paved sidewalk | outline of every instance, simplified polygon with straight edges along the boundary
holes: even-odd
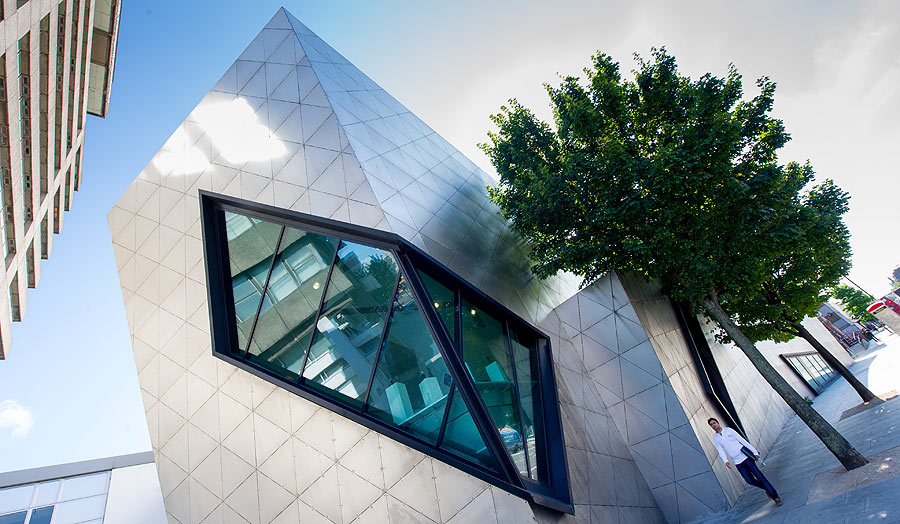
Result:
[[[732,524],[743,523],[766,524],[815,524],[900,523],[900,475],[858,488],[850,487],[842,494],[806,503],[816,475],[841,465],[797,416],[792,416],[765,458],[766,465],[760,467],[785,501],[779,508],[768,499],[763,491],[752,487],[748,488],[733,508],[701,521],[705,524]],[[838,378],[815,400],[814,407],[865,456],[869,457],[900,446],[900,396],[839,421],[841,413],[861,403],[860,398],[844,379]],[[900,388],[900,336],[883,331],[879,335],[882,344],[874,344],[865,352],[857,355],[857,361],[850,370],[878,396]],[[900,468],[900,457],[894,449],[878,466],[884,472],[886,468]]]

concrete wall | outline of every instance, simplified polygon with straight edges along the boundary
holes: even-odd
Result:
[[[689,424],[689,417],[682,399],[678,398],[675,387],[684,390],[678,375],[670,378],[661,362],[660,353],[655,351],[653,339],[658,336],[666,337],[660,326],[666,323],[665,310],[640,314],[648,306],[669,303],[657,294],[642,303],[643,295],[626,294],[618,275],[612,272],[587,288],[558,308],[566,331],[570,333],[579,351],[583,352],[583,362],[590,378],[589,384],[597,389],[608,412],[612,427],[624,441],[652,495],[668,522],[689,522],[727,508],[726,500],[709,463],[704,456],[701,443]],[[672,334],[673,339],[677,344],[677,335]]]
[[[722,417],[718,409],[706,396],[670,301],[661,295],[657,286],[633,275],[623,275],[622,279],[638,318],[647,329],[650,342],[674,391],[675,396],[685,412],[692,430],[729,504],[733,504],[747,486],[736,471],[727,469],[718,457],[707,421],[709,417]],[[762,383],[758,372],[738,348],[716,342],[714,338],[715,325],[701,318],[706,337],[730,395],[750,439],[763,455],[775,441],[790,413],[783,401],[771,388]]]

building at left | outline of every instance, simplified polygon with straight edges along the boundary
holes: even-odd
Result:
[[[82,179],[85,119],[87,114],[105,117],[109,104],[109,93],[113,77],[121,0],[1,0],[0,5],[0,129],[0,194],[3,203],[0,218],[3,263],[0,273],[4,293],[0,293],[0,359],[5,359],[11,344],[11,322],[21,320],[27,306],[26,290],[36,286],[40,278],[40,261],[49,257],[53,244],[53,236],[61,231],[64,211],[69,211]]]
[[[0,524],[158,524],[165,521],[163,502],[151,451],[61,464],[57,464],[24,470],[0,473]]]

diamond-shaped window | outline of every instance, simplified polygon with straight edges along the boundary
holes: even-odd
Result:
[[[214,354],[355,421],[525,498],[558,510],[572,512],[552,363],[547,337],[396,235],[202,192],[201,200]]]

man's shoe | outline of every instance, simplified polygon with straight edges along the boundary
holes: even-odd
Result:
[[[781,498],[780,497],[776,497],[773,499],[777,507],[783,505],[783,502]]]

